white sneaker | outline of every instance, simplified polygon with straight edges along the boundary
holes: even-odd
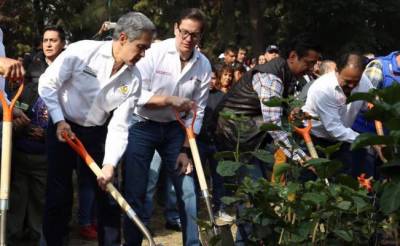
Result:
[[[223,210],[219,210],[216,214],[215,216],[216,218],[216,223],[219,224],[230,224],[234,222],[236,218],[235,217],[228,214]]]

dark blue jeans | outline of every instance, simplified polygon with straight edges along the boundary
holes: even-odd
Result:
[[[91,184],[92,180],[85,178],[86,174],[82,175],[79,174],[87,172],[87,168],[86,165],[79,165],[77,168],[77,173],[79,177],[78,182],[78,189],[79,187],[78,195],[79,199],[78,222],[80,226],[85,226],[92,225],[96,223],[96,198],[95,200],[96,194],[96,188]]]
[[[198,140],[197,143],[201,160],[203,167],[208,162],[210,170],[212,181],[212,196],[213,208],[214,212],[218,211],[219,209],[223,208],[223,204],[221,203],[221,199],[225,194],[224,182],[223,177],[218,174],[216,170],[217,169],[218,161],[214,159],[214,154],[217,153],[217,149],[214,143],[206,143]]]
[[[47,139],[48,149],[48,171],[46,193],[46,200],[43,224],[43,233],[48,246],[62,246],[68,231],[68,224],[71,218],[72,203],[73,199],[72,176],[73,169],[77,166],[80,167],[79,178],[87,181],[96,191],[98,214],[98,235],[99,245],[112,246],[120,246],[120,210],[118,206],[111,197],[98,188],[96,178],[80,157],[65,143],[59,142],[56,136],[56,126],[49,122]],[[92,127],[82,127],[76,124],[70,123],[72,130],[82,142],[88,152],[98,164],[101,164],[104,156],[104,147],[107,130],[106,126]]]
[[[143,222],[148,225],[153,211],[153,198],[156,191],[160,173],[166,173],[161,170],[161,156],[156,151],[150,165],[149,175],[146,194],[146,198],[144,204],[144,208],[145,214]],[[162,196],[164,201],[164,216],[167,223],[174,224],[180,224],[179,213],[177,208],[177,204],[176,193],[174,187],[170,178],[166,177],[167,178],[163,179],[162,188],[159,192],[162,192]]]
[[[176,121],[167,123],[162,123],[151,121],[145,121],[136,116],[130,129],[128,147],[125,154],[125,174],[124,178],[125,186],[125,198],[142,220],[143,219],[146,194],[150,166],[155,150],[161,155],[162,165],[165,165],[167,175],[169,175],[172,181],[176,191],[180,218],[183,230],[183,241],[185,246],[194,245],[199,245],[198,232],[196,221],[197,217],[197,203],[194,183],[192,175],[179,175],[176,168],[176,161],[181,147],[185,138],[184,131]],[[130,220],[125,217],[124,222],[124,235],[127,246],[136,246],[141,245],[143,237],[140,231]]]

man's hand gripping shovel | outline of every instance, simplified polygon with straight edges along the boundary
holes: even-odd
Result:
[[[12,142],[12,132],[13,110],[17,100],[21,94],[23,90],[24,86],[24,82],[22,79],[18,89],[18,90],[14,97],[9,105],[5,98],[5,93],[2,91],[0,91],[0,100],[2,104],[3,112],[2,140],[1,172],[0,187],[0,246],[6,245],[6,216],[9,205],[8,203],[9,197],[10,178],[11,164]],[[0,73],[5,72],[1,70]]]
[[[151,246],[156,246],[155,242],[149,231],[134,211],[131,207],[111,182],[106,185],[106,190],[115,200],[127,215],[138,227],[147,239],[150,245]],[[76,137],[72,139],[63,131],[63,137],[66,141],[68,145],[77,152],[97,177],[103,176],[102,171],[89,154],[79,139]]]
[[[185,123],[180,116],[179,112],[175,111],[176,117],[178,121],[182,126],[185,130],[187,135],[191,150],[194,164],[197,176],[200,186],[207,208],[208,215],[213,229],[214,236],[221,235],[221,240],[224,245],[233,245],[233,238],[230,231],[230,225],[228,226],[229,231],[224,230],[218,231],[217,227],[221,228],[225,228],[226,225],[217,225],[215,220],[213,214],[210,198],[210,194],[208,188],[205,177],[195,137],[195,134],[193,129],[197,114],[197,107],[195,104],[192,109],[193,113],[192,121],[190,127],[186,127]]]
[[[319,158],[316,150],[312,141],[310,133],[310,131],[311,133],[312,123],[311,119],[308,119],[307,122],[307,126],[302,128],[292,125],[296,133],[301,136],[304,140],[306,144],[308,150],[311,157],[311,158],[315,159]],[[329,182],[327,178],[325,178],[325,182],[328,186],[329,184]]]

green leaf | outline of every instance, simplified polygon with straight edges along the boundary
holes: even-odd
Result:
[[[224,195],[221,199],[222,202],[227,205],[232,205],[232,204],[237,202],[241,200],[241,198],[237,197],[225,196]]]
[[[325,148],[318,145],[316,146],[317,150],[322,151],[326,157],[327,158],[328,158],[334,153],[339,150],[342,144],[342,142],[338,142],[337,144],[332,145],[325,147]]]
[[[358,212],[362,211],[365,208],[369,205],[369,201],[365,199],[364,199],[361,197],[355,196],[351,198],[353,199],[353,200]]]
[[[343,210],[347,210],[346,211],[350,209],[352,203],[349,201],[343,201],[339,202],[336,206],[341,209]]]
[[[393,83],[393,85],[389,87],[377,91],[380,98],[384,99],[382,100],[390,104],[394,104],[398,102],[399,102],[400,88],[400,84],[396,83]]]
[[[232,119],[236,117],[235,113],[234,112],[234,111],[229,110],[225,110],[220,112],[219,111],[219,116],[220,116],[225,119]]]
[[[214,158],[217,160],[230,159],[234,159],[235,155],[234,157],[234,152],[230,151],[220,151],[222,152],[218,152],[214,154]]]
[[[325,178],[329,178],[335,174],[341,167],[342,165],[340,162],[323,158],[319,158],[315,159],[312,159],[308,161],[307,162],[305,166],[305,167],[312,166],[316,169],[316,171],[319,177],[323,179]]]
[[[319,166],[323,164],[329,163],[330,161],[329,159],[321,158],[314,158],[316,159],[312,159],[308,160],[305,166],[307,167],[308,166]]]
[[[350,176],[342,174],[341,174],[337,176],[336,181],[336,182],[340,184],[345,185],[355,190],[359,187],[359,185],[356,179],[355,179]]]
[[[241,167],[243,166],[243,163],[231,161],[220,161],[217,167],[217,173],[224,177],[227,176],[227,177],[234,176],[236,175],[236,171]]]
[[[393,138],[394,142],[398,143],[399,141],[400,143],[400,130],[393,130],[391,131],[390,131],[389,135]]]
[[[393,105],[392,106],[393,112],[397,115],[395,116],[400,117],[400,102],[398,102]]]
[[[301,188],[301,185],[299,183],[289,182],[286,187],[287,187],[288,194],[289,193],[290,193],[294,194],[298,192]]]
[[[265,123],[263,124],[258,128],[262,131],[277,131],[282,130],[282,127],[275,124],[269,123]]]
[[[284,102],[285,104],[286,100],[284,98],[275,97],[271,98],[271,99],[267,101],[263,101],[263,103],[265,106],[272,107],[281,107]]]
[[[370,93],[358,92],[360,93],[355,93],[350,95],[347,99],[346,103],[348,104],[348,103],[360,100],[369,102],[373,102],[375,98],[375,95],[371,93]]]
[[[291,165],[287,163],[280,163],[282,164],[275,165],[274,168],[274,172],[275,182],[279,183],[280,177],[284,174],[291,169]]]
[[[375,145],[389,145],[393,144],[393,140],[392,137],[388,136],[379,136],[375,134],[369,133],[363,133],[359,135],[352,144],[351,146],[351,150],[358,149],[359,149],[366,146]]]
[[[352,231],[348,231],[336,229],[333,230],[333,231],[335,235],[342,239],[343,240],[347,242],[352,242],[353,240],[353,235]]]
[[[313,223],[308,221],[302,221],[300,225],[297,228],[298,236],[300,236],[302,238],[306,239],[311,232]]]
[[[324,193],[308,192],[310,193],[306,193],[300,198],[304,201],[308,201],[313,203],[317,205],[320,205],[325,204],[328,198]]]
[[[274,156],[270,153],[268,151],[259,149],[260,150],[253,151],[252,154],[254,156],[258,159],[266,163],[268,163],[273,164],[275,160],[274,161]]]
[[[399,209],[400,205],[400,183],[389,183],[384,188],[384,190],[380,200],[380,208],[383,213],[387,215]]]

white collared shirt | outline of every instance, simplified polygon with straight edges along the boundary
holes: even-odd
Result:
[[[65,51],[60,54],[41,76],[39,80],[39,94],[45,102],[53,122],[56,123],[65,119],[85,127],[104,125],[110,114],[114,110],[113,116],[108,127],[108,133],[106,141],[104,163],[116,165],[123,153],[127,144],[128,130],[134,108],[140,95],[141,85],[140,74],[136,67],[124,65],[117,73],[110,77],[114,61],[112,54],[112,41],[92,41],[86,40],[71,44]]]
[[[185,97],[196,102],[197,106],[197,117],[194,126],[195,133],[199,133],[201,128],[204,112],[209,91],[209,84],[211,77],[211,67],[207,58],[195,49],[193,56],[182,70],[178,51],[177,50],[174,37],[154,44],[146,52],[145,57],[140,60],[137,65],[142,77],[142,92],[135,113],[144,118],[159,122],[168,122],[176,120],[175,114],[171,107],[155,109],[148,109],[144,106],[150,99],[153,95]],[[190,126],[191,119],[186,119],[186,127]]]
[[[334,71],[326,74],[315,80],[308,91],[306,103],[302,108],[303,111],[308,113],[314,117],[318,117],[320,121],[312,120],[312,133],[314,136],[331,140],[338,141],[353,142],[359,134],[350,128],[351,127],[360,109],[365,105],[365,101],[357,101],[347,104],[346,103],[347,98],[340,86]],[[363,75],[357,87],[352,90],[352,94],[358,92],[366,92],[373,87],[371,83],[367,77]]]

